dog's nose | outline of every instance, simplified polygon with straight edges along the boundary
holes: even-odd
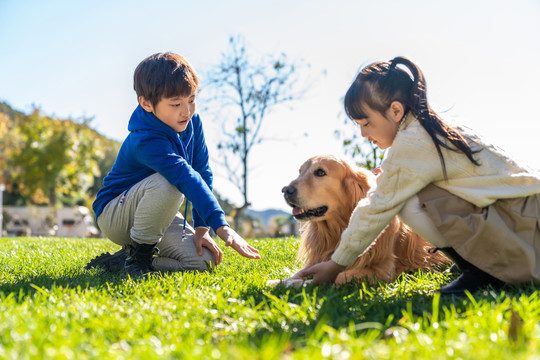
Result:
[[[289,185],[282,188],[282,193],[284,193],[284,195],[290,196],[295,194],[296,192],[296,188],[292,186]]]

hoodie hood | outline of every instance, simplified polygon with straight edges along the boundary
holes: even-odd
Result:
[[[139,104],[132,114],[128,124],[128,130],[131,132],[148,130],[161,132],[173,139],[179,139],[183,144],[187,149],[193,137],[193,120],[192,118],[184,131],[180,133],[177,133],[170,127],[157,118],[154,114],[145,110],[140,106]],[[196,113],[192,117],[198,116]]]

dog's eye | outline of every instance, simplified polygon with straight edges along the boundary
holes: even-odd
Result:
[[[321,177],[326,176],[326,172],[322,169],[318,169],[314,171],[314,175],[317,177]]]

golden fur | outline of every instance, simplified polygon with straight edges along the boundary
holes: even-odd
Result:
[[[343,160],[332,156],[317,156],[307,160],[301,167],[299,176],[283,189],[285,200],[293,209],[293,215],[302,223],[299,256],[304,262],[304,267],[308,267],[317,263],[329,260],[337,247],[342,233],[348,225],[351,214],[359,201],[366,196],[369,189],[375,186],[375,177],[370,171],[360,168],[354,168]],[[336,280],[337,285],[357,279],[373,282],[379,281],[392,282],[401,272],[422,269],[437,269],[451,261],[440,252],[432,253],[428,251],[432,246],[395,217],[374,242],[355,262],[340,273]]]

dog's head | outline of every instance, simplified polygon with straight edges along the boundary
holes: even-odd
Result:
[[[354,168],[338,157],[327,155],[319,155],[311,158],[304,162],[300,168],[298,177],[282,189],[285,201],[292,207],[292,214],[298,221],[320,221],[334,219],[348,212],[349,216],[359,200],[365,197],[368,191],[374,184],[375,176],[368,170],[360,168]]]

